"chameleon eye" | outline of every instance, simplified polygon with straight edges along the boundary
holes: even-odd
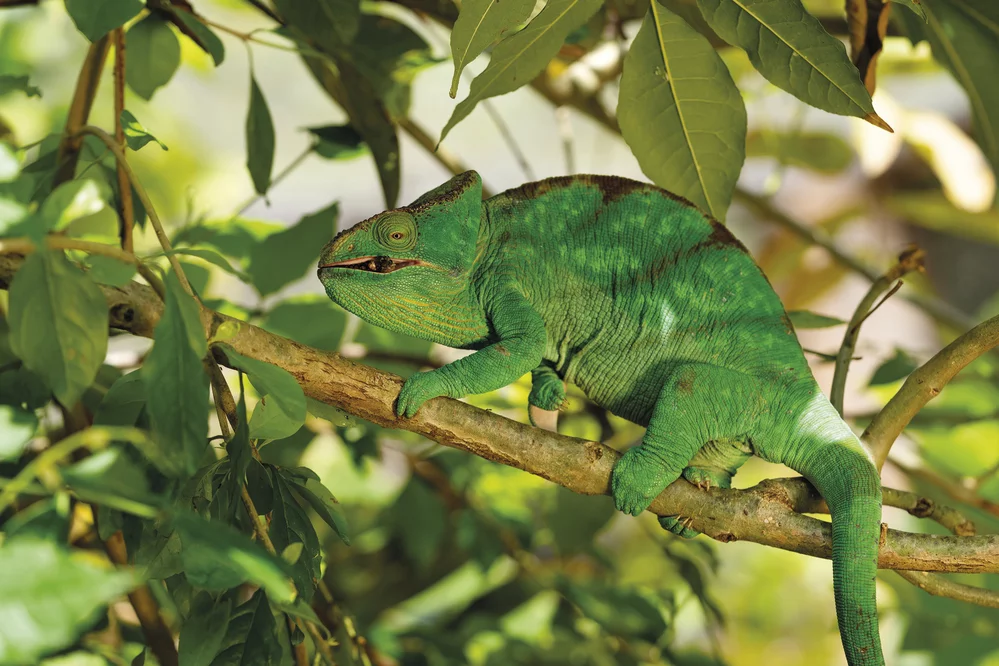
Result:
[[[372,235],[375,241],[389,250],[394,251],[404,251],[412,249],[416,245],[417,231],[415,221],[410,214],[399,211],[388,214],[376,220],[372,227]]]

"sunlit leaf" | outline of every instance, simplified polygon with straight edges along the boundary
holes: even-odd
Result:
[[[141,0],[65,0],[66,10],[79,30],[93,43],[113,29],[119,27],[142,11],[144,4]]]
[[[73,407],[94,379],[106,355],[108,335],[107,324],[107,302],[101,290],[83,273],[66,259],[62,252],[38,251],[29,256],[13,279],[9,293],[10,311],[9,315],[11,348],[30,370],[37,372],[64,406]]]
[[[129,110],[123,108],[120,119],[122,128],[128,147],[134,151],[139,150],[151,141],[156,142],[164,151],[168,150],[167,146],[150,134],[141,124]]]
[[[38,419],[34,413],[16,406],[0,404],[0,462],[14,460],[19,457],[37,429]]]
[[[179,42],[169,23],[156,14],[150,14],[131,27],[126,34],[126,81],[133,91],[144,99],[150,100],[156,90],[169,82],[180,65],[181,51]]]
[[[106,208],[110,193],[103,184],[96,180],[88,179],[77,179],[61,184],[43,202],[40,211],[45,230],[62,230],[74,221],[97,214]]]
[[[881,127],[888,128],[874,111],[872,101],[842,43],[827,33],[818,20],[806,11],[799,0],[696,0],[710,27],[727,41],[744,49],[756,69],[769,81],[814,107],[833,113],[861,117]]]
[[[708,41],[673,13],[654,1],[625,59],[619,96],[618,115],[622,133],[646,175],[658,185],[687,198],[717,219],[724,219],[744,158],[746,114],[742,99],[723,62]]]
[[[454,62],[454,72],[449,93],[453,99],[456,95],[459,81],[462,70],[484,50],[509,30],[525,22],[530,16],[535,4],[534,0],[466,0],[461,3],[459,16],[452,29],[450,42],[452,55]]]
[[[72,645],[79,635],[97,620],[103,607],[137,585],[137,578],[129,572],[96,567],[81,556],[73,555],[54,542],[25,537],[11,540],[0,549],[0,616],[7,619],[0,623],[0,664],[35,664],[43,655]]]
[[[602,4],[601,0],[550,0],[526,28],[500,42],[492,51],[489,64],[473,81],[468,96],[457,105],[441,134],[441,142],[455,125],[469,115],[479,101],[515,90],[528,83],[543,70],[550,60],[555,56],[569,34],[585,22]]]

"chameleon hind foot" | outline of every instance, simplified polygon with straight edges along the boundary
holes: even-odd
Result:
[[[729,488],[731,484],[731,475],[727,471],[688,466],[684,469],[682,474],[685,479],[702,490],[707,490],[713,487]],[[693,538],[701,533],[690,527],[691,518],[680,516],[666,516],[658,518],[660,524],[665,530],[684,538]]]
[[[697,536],[701,533],[689,527],[691,518],[680,516],[664,516],[659,518],[659,522],[662,527],[668,531],[680,537],[689,539]]]

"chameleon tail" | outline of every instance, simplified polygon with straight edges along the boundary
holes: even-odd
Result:
[[[832,517],[832,558],[835,601],[839,629],[849,666],[881,666],[885,664],[880,641],[875,591],[881,519],[881,486],[878,472],[860,441],[838,417],[846,436],[832,443],[827,440],[813,449],[796,469],[812,483],[826,501]]]

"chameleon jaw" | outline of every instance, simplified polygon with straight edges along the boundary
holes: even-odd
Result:
[[[417,259],[396,259],[385,256],[366,256],[347,260],[322,264],[318,267],[320,272],[324,269],[339,268],[384,274],[393,272],[410,266],[427,264]]]

